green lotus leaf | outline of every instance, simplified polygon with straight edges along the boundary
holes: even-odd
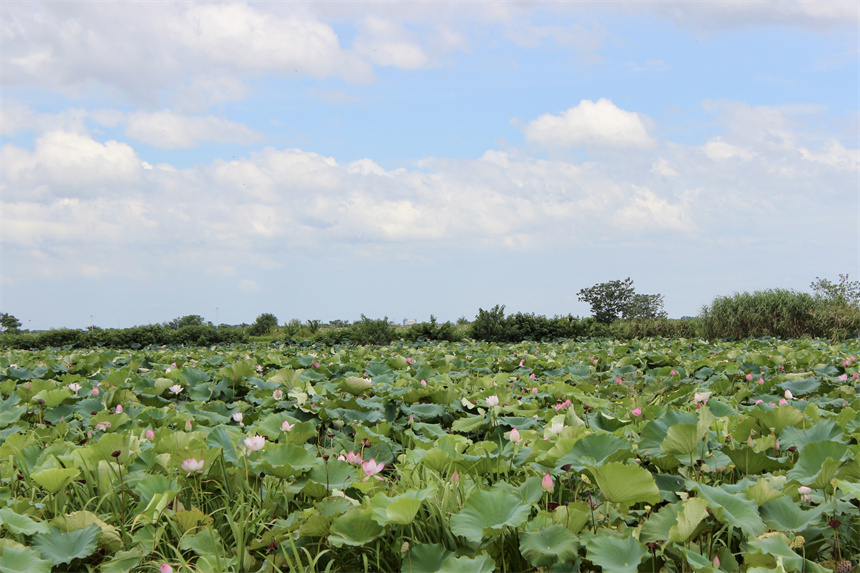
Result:
[[[807,445],[801,452],[793,468],[786,473],[787,478],[796,480],[805,485],[818,489],[833,488],[829,481],[834,478],[843,462],[849,455],[848,447],[844,444],[832,441],[821,441]]]
[[[72,396],[71,392],[65,388],[58,389],[42,390],[33,396],[32,400],[36,401],[41,400],[44,402],[44,407],[49,408],[53,408],[59,405]]]
[[[609,462],[622,462],[634,456],[630,442],[622,438],[603,433],[588,434],[576,442],[568,453],[557,459],[555,463],[556,470],[569,463],[576,471],[582,471],[588,466],[599,466]]]
[[[372,510],[368,509],[355,508],[336,518],[332,522],[328,539],[334,546],[339,547],[346,545],[358,547],[367,544],[381,536],[385,530],[373,518]]]
[[[55,517],[52,521],[52,525],[54,525],[64,532],[79,530],[94,524],[99,526],[101,530],[101,534],[98,542],[99,547],[112,553],[122,548],[122,540],[117,529],[101,519],[93,512],[82,510]]]
[[[793,426],[785,428],[780,435],[781,448],[786,449],[790,447],[795,447],[798,451],[802,451],[807,445],[821,441],[830,441],[839,442],[842,437],[844,432],[833,419],[827,419],[818,421],[809,428],[803,429]]]
[[[373,383],[368,379],[351,376],[342,379],[339,386],[343,390],[354,395],[361,395],[365,393],[373,387]]]
[[[625,505],[632,505],[640,502],[653,503],[658,503],[662,497],[651,473],[642,467],[613,462],[601,466],[588,466],[588,469],[597,481],[598,486],[606,499],[613,503]]]
[[[762,505],[760,511],[762,518],[767,526],[771,529],[782,531],[800,532],[806,530],[820,518],[825,507],[821,506],[808,510],[801,509],[796,502],[786,495]]]
[[[579,544],[576,536],[563,526],[556,524],[536,532],[523,532],[519,534],[520,542],[520,550],[532,566],[539,567],[551,565],[557,562],[563,563],[574,560],[577,555]]]
[[[830,570],[804,558],[793,551],[789,546],[786,537],[780,533],[779,533],[748,541],[747,551],[744,557],[744,564],[748,566],[750,572],[753,568],[762,567],[770,571],[777,570],[777,562],[781,564],[787,572],[830,573]]]
[[[685,543],[695,531],[701,521],[707,517],[707,512],[708,502],[701,498],[689,498],[683,502],[682,507],[677,516],[677,523],[669,529],[669,541],[681,543]]]
[[[739,471],[746,475],[756,475],[764,473],[766,471],[772,471],[783,467],[783,464],[778,460],[770,457],[763,452],[758,452],[753,449],[745,445],[735,449],[725,449],[721,452],[728,457]]]
[[[138,565],[143,555],[143,550],[137,547],[127,551],[119,551],[114,554],[112,559],[100,564],[99,569],[99,573],[131,573]]]
[[[170,515],[170,519],[176,523],[183,534],[202,526],[211,526],[213,522],[213,517],[196,508],[188,510],[179,510]]]
[[[758,420],[761,426],[768,429],[773,428],[776,435],[779,435],[785,427],[795,425],[804,420],[804,414],[789,404],[782,404],[777,407],[768,408],[764,408],[760,405],[750,411],[751,415]]]
[[[457,555],[452,551],[448,550],[443,546],[439,544],[417,544],[412,546],[407,557],[402,560],[401,573],[436,573],[442,570],[442,564],[450,557],[454,557]]]
[[[63,489],[76,477],[81,473],[77,468],[50,468],[40,471],[32,476],[33,480],[51,493],[56,493]]]
[[[43,522],[35,521],[28,516],[16,513],[9,507],[0,508],[0,525],[4,525],[8,530],[15,534],[32,535],[39,533],[47,533],[49,529],[48,525]]]
[[[785,495],[780,491],[776,490],[768,479],[764,478],[760,478],[755,484],[747,487],[744,490],[745,495],[750,499],[754,500],[757,504],[760,507],[769,502],[779,498]]]
[[[469,416],[461,418],[454,421],[452,425],[452,431],[466,433],[474,431],[484,426],[486,419],[482,416]]]
[[[51,573],[52,567],[52,563],[50,560],[41,558],[39,554],[33,548],[26,548],[20,549],[9,547],[0,547],[0,573]]]
[[[497,570],[495,561],[488,555],[482,553],[475,557],[459,556],[450,556],[443,561],[438,573],[492,573]]]
[[[645,543],[652,542],[656,543],[668,541],[672,527],[675,527],[677,523],[677,517],[683,506],[681,502],[676,502],[663,507],[653,514],[644,522],[639,538],[640,541]]]
[[[669,410],[657,419],[649,421],[643,428],[638,448],[639,453],[649,456],[656,456],[662,453],[661,445],[667,434],[670,427],[678,423],[696,425],[698,421],[698,417],[694,414],[677,410]]]
[[[700,438],[697,424],[675,424],[668,428],[666,436],[661,443],[661,453],[670,455],[674,454],[681,455],[688,455],[696,451],[700,443]]]
[[[68,532],[61,532],[58,528],[51,526],[49,532],[35,535],[31,545],[40,553],[43,558],[50,560],[53,565],[68,563],[75,559],[89,557],[96,549],[99,535],[103,532],[98,525],[94,524],[85,528]]]
[[[776,385],[783,390],[788,390],[795,396],[801,396],[813,393],[820,387],[822,380],[817,378],[807,378],[803,379],[789,380]]]
[[[186,551],[192,551],[199,556],[209,555],[213,556],[224,557],[228,555],[220,536],[217,530],[208,527],[195,533],[183,536],[179,544],[180,548]]]
[[[612,533],[602,528],[598,534],[588,543],[586,559],[603,568],[604,571],[615,573],[636,573],[643,557],[647,554],[647,550],[643,547],[641,543],[631,536],[622,536]]]
[[[682,554],[687,562],[694,571],[702,573],[714,573],[720,569],[714,569],[714,564],[706,557],[700,554],[678,545],[675,545],[676,549]]]
[[[403,494],[393,497],[389,497],[382,493],[375,495],[371,501],[370,506],[373,511],[373,518],[382,526],[392,523],[404,525],[413,521],[423,501],[434,494],[435,489],[431,487],[423,490],[410,490]]]
[[[531,511],[531,505],[522,503],[515,494],[501,488],[497,488],[489,491],[478,491],[468,498],[462,510],[451,517],[451,530],[455,535],[459,535],[475,543],[479,543],[485,537],[498,535],[505,526],[517,528],[527,520]]]
[[[273,448],[267,449],[261,457],[260,467],[265,473],[279,477],[284,478],[303,473],[314,468],[320,461],[318,457],[299,446],[291,444],[281,444]]]
[[[694,484],[700,496],[707,500],[714,516],[720,521],[729,525],[739,528],[748,536],[758,536],[766,530],[765,526],[758,512],[756,503],[748,498],[743,494],[732,494],[721,488],[708,486],[704,484]]]

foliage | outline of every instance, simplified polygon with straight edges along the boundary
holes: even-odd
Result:
[[[828,301],[840,301],[855,306],[860,305],[860,281],[851,281],[848,274],[839,274],[839,283],[835,284],[828,280],[817,277],[810,286],[816,296],[824,299]]]
[[[640,318],[651,319],[666,318],[668,314],[663,310],[664,302],[664,296],[659,294],[652,295],[642,294],[633,294],[622,311],[622,317],[625,319],[631,319]]]
[[[439,325],[435,316],[431,315],[429,322],[422,322],[404,328],[400,334],[399,338],[407,342],[426,341],[441,341],[456,342],[465,339],[465,333],[450,322]]]
[[[96,347],[117,348],[133,348],[169,345],[202,346],[243,342],[247,342],[247,335],[239,328],[224,326],[216,328],[210,324],[204,325],[188,325],[175,329],[156,324],[122,329],[104,329],[94,328],[86,331],[74,329],[56,329],[45,331],[21,333],[4,333],[0,338],[3,345],[10,348],[25,349],[67,348],[92,348]]]
[[[824,573],[860,554],[860,469],[857,340],[834,344],[818,339],[707,342],[694,339],[588,339],[507,344],[468,341],[362,346],[237,345],[230,347],[5,351],[0,358],[0,571],[88,570],[93,571],[155,571],[164,563],[176,570],[234,571],[287,570],[411,571],[476,570],[738,571],[791,570]],[[522,329],[541,323],[532,315],[520,315],[512,325]],[[381,325],[363,317],[372,330]]]
[[[608,325],[620,317],[626,319],[643,318],[652,319],[663,318],[667,316],[663,309],[664,297],[659,294],[651,295],[635,293],[632,278],[617,280],[597,284],[591,287],[581,289],[578,293],[578,300],[589,303],[595,319],[600,322]]]
[[[188,326],[201,326],[207,324],[207,323],[203,317],[199,315],[187,315],[176,318],[165,324],[168,328],[176,330]]]
[[[659,318],[634,318],[626,320],[617,320],[611,324],[609,328],[611,337],[619,339],[633,339],[657,337],[670,338],[695,338],[699,336],[698,319],[672,320],[663,317]]]
[[[752,293],[736,293],[731,296],[719,296],[709,305],[704,306],[700,314],[701,335],[707,338],[737,338],[770,336],[786,338],[798,338],[804,336],[837,338],[856,335],[860,327],[860,312],[854,307],[850,307],[841,299],[826,299],[791,290],[781,289],[771,289]]]
[[[0,313],[0,329],[7,332],[15,332],[19,330],[21,326],[21,322],[17,318],[10,314],[6,313]]]
[[[263,313],[256,318],[255,323],[250,326],[247,331],[250,336],[262,336],[270,334],[278,327],[278,319],[273,313]]]

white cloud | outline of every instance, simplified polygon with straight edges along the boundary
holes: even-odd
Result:
[[[620,109],[607,99],[603,98],[595,102],[583,99],[579,105],[571,108],[559,115],[545,114],[527,124],[523,129],[527,140],[551,148],[593,147],[600,148],[648,148],[656,144],[655,140],[649,136],[641,115]]]
[[[202,141],[213,141],[221,143],[232,143],[249,144],[262,140],[261,134],[243,124],[212,116],[188,116],[165,110],[156,112],[134,112],[126,115],[126,132],[130,137],[153,145],[160,148],[173,149],[194,147]]]
[[[732,145],[723,141],[721,137],[715,137],[708,141],[703,147],[703,151],[707,157],[715,161],[722,161],[734,158],[738,158],[744,160],[750,160],[757,154],[751,150]]]
[[[47,189],[54,194],[61,195],[70,194],[88,196],[96,195],[101,192],[116,192],[139,181],[142,165],[135,151],[127,144],[112,140],[102,143],[95,140],[90,135],[60,131],[51,131],[41,136],[35,141],[34,150],[30,151],[10,144],[3,147],[0,151],[4,168],[4,179],[13,197],[16,189],[29,188],[43,191]]]
[[[665,158],[661,157],[654,162],[651,167],[651,172],[666,177],[676,177],[680,174],[677,171],[670,167],[668,162]]]
[[[262,290],[258,283],[256,281],[249,279],[243,279],[239,281],[237,286],[239,290],[246,292],[258,292]]]
[[[391,66],[406,69],[415,69],[426,67],[431,61],[422,47],[412,39],[411,35],[404,26],[391,20],[372,16],[364,18],[360,26],[361,31],[354,41],[353,46],[357,53],[362,54],[381,66]]]
[[[851,171],[856,171],[860,170],[860,149],[847,149],[839,142],[835,140],[831,140],[827,144],[826,148],[818,153],[813,152],[803,146],[798,149],[805,160],[822,164],[839,169],[843,169]]]

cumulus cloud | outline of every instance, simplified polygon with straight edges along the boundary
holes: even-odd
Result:
[[[14,197],[25,189],[35,193],[48,192],[57,195],[92,196],[104,192],[116,192],[139,181],[142,165],[136,153],[130,145],[113,140],[102,143],[85,134],[60,131],[51,131],[37,138],[32,151],[10,144],[3,147],[0,153],[4,167],[4,192]]]
[[[126,115],[126,132],[130,137],[150,144],[160,148],[171,149],[194,147],[202,141],[212,141],[222,143],[250,144],[262,140],[262,135],[244,124],[212,116],[188,116],[167,110],[156,112],[134,112]]]
[[[523,129],[527,141],[551,148],[649,148],[657,143],[648,133],[642,116],[636,113],[620,109],[608,99],[603,98],[595,102],[583,99],[578,105],[567,110],[560,115],[545,114],[525,125]]]

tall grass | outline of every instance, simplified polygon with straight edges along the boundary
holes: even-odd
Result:
[[[717,296],[711,304],[702,308],[699,318],[700,335],[706,338],[739,338],[768,336],[784,338],[821,337],[836,339],[856,336],[860,328],[860,309],[839,300],[830,300],[804,293],[785,289],[769,289],[763,291],[736,293],[730,296]]]

